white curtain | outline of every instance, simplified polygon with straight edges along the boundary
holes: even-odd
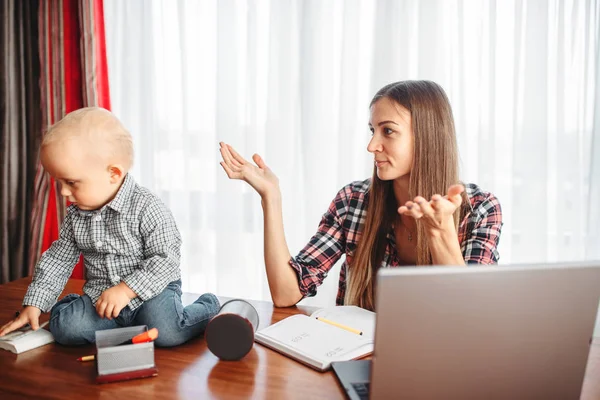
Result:
[[[596,68],[598,72],[595,84],[595,95],[593,135],[591,148],[592,158],[590,169],[590,183],[589,200],[587,204],[588,209],[587,222],[588,227],[587,231],[586,254],[588,259],[600,260],[600,46],[596,46]],[[597,322],[597,332],[600,332],[600,313]],[[597,23],[596,38],[600,37],[600,30]]]
[[[502,203],[505,223],[500,248],[502,263],[546,262],[597,258],[599,214],[600,112],[596,102],[599,70],[599,5],[597,0],[544,0],[400,1],[246,0],[104,0],[109,69],[113,110],[133,133],[137,157],[132,173],[138,181],[158,194],[172,209],[183,236],[182,266],[184,290],[255,299],[270,299],[263,264],[261,200],[244,182],[229,181],[219,165],[218,141],[230,142],[248,160],[254,152],[261,154],[280,179],[283,198],[285,230],[292,255],[297,253],[315,232],[321,216],[340,187],[354,180],[362,180],[372,174],[372,158],[368,152],[368,105],[375,91],[388,82],[410,79],[431,79],[445,87],[454,109],[461,159],[461,178],[495,193]],[[334,304],[339,263],[314,298],[305,302],[321,305]]]

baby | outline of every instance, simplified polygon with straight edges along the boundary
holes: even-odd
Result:
[[[180,258],[181,237],[171,212],[153,193],[137,184],[128,173],[133,161],[133,146],[130,134],[113,114],[101,108],[84,108],[73,112],[51,127],[42,142],[40,156],[43,167],[61,186],[61,194],[71,202],[60,230],[60,236],[42,256],[35,269],[34,275],[23,302],[24,308],[18,317],[0,328],[0,337],[29,323],[36,330],[39,326],[39,315],[50,310],[50,330],[58,343],[69,345],[80,345],[95,342],[95,331],[120,327],[139,325],[158,328],[157,346],[174,346],[185,342],[203,333],[209,320],[220,310],[216,295],[206,293],[184,308],[181,301]],[[55,304],[81,254],[83,255],[87,280],[83,288],[84,295],[69,294]]]

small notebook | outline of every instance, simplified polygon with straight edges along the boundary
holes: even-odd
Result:
[[[47,325],[48,322],[41,324],[39,330],[34,330],[30,328],[21,329],[10,333],[0,338],[0,349],[8,350],[16,354],[22,353],[50,343],[54,342],[54,338],[50,332],[43,327]]]
[[[255,336],[255,341],[319,371],[325,371],[329,369],[333,361],[346,361],[360,358],[372,354],[374,345],[375,313],[355,306],[337,306],[318,310],[309,316],[301,314],[293,315],[257,332]],[[345,329],[333,324],[349,328]],[[332,323],[324,322],[324,320],[331,321]]]

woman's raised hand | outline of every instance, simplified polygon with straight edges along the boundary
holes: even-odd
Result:
[[[220,141],[220,151],[223,161],[219,163],[223,168],[230,179],[235,179],[244,180],[254,188],[262,198],[274,191],[279,190],[279,186],[278,179],[274,173],[267,167],[263,159],[257,154],[251,156],[256,166],[242,157],[229,145]]]
[[[461,206],[462,198],[461,194],[465,189],[463,185],[459,184],[450,186],[447,195],[443,196],[436,194],[432,196],[430,202],[420,196],[415,197],[414,201],[408,201],[402,206],[398,208],[398,213],[402,215],[407,215],[419,220],[424,223],[426,229],[433,231],[440,231],[446,229],[454,229],[453,213]]]

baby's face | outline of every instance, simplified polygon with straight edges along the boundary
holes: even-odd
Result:
[[[119,189],[120,181],[116,182],[111,178],[109,166],[98,157],[89,152],[75,140],[70,140],[48,145],[42,150],[41,157],[42,164],[52,177],[59,182],[61,188],[60,192],[62,196],[82,210],[98,210],[113,199]]]

